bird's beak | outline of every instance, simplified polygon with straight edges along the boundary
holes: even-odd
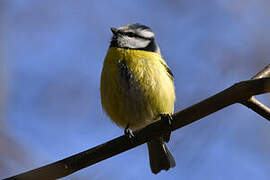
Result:
[[[111,27],[111,30],[113,34],[116,34],[117,33],[117,29],[113,27]]]

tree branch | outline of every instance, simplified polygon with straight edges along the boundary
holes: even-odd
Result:
[[[270,64],[266,66],[263,70],[258,73],[253,77],[251,78],[254,79],[258,79],[266,77],[270,77]]]
[[[254,97],[252,96],[251,98],[247,100],[242,102],[242,104],[253,110],[253,111],[257,113],[266,119],[270,121],[270,111],[269,107],[266,106],[259,101]]]
[[[254,111],[263,117],[270,121],[270,108],[269,108],[260,102],[254,97],[253,96],[248,99],[240,103],[246,106]],[[267,66],[261,71],[255,75],[252,79],[257,79],[265,77],[270,77],[270,64]]]
[[[63,177],[72,174],[72,173],[101,161],[142,144],[154,138],[161,136],[171,130],[173,131],[192,123],[210,114],[235,103],[240,103],[250,99],[251,96],[270,92],[270,77],[239,82],[219,93],[185,109],[174,114],[173,115],[173,120],[171,125],[164,120],[158,121],[134,133],[135,137],[134,139],[130,139],[124,135],[105,143],[85,151],[48,165],[8,178],[6,179],[15,179],[19,180],[24,179],[54,179]],[[264,117],[270,119],[270,115],[266,113]]]

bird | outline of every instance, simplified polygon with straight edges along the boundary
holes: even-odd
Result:
[[[137,23],[132,23],[117,28],[111,27],[112,35],[109,48],[105,57],[101,74],[100,89],[101,100],[102,108],[112,121],[121,127],[125,128],[125,132],[130,135],[134,135],[131,132],[141,129],[154,122],[160,120],[160,117],[170,117],[174,110],[175,94],[174,78],[172,72],[163,58],[161,54],[160,49],[155,39],[155,35],[151,28],[145,25]],[[150,168],[155,175],[162,170],[168,170],[176,165],[174,158],[165,144],[170,138],[170,134],[151,140],[147,143],[149,154]]]

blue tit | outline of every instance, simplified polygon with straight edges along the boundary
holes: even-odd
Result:
[[[172,114],[174,110],[175,92],[173,74],[164,60],[161,55],[160,50],[155,40],[155,36],[152,30],[147,26],[136,23],[123,26],[119,28],[110,28],[113,34],[107,54],[104,61],[101,77],[101,83],[100,87],[102,107],[113,122],[122,127],[137,130],[142,128],[160,119],[160,114]],[[175,161],[172,155],[169,151],[165,143],[169,138],[164,136],[153,140],[147,143],[148,147],[150,164],[152,172],[156,174],[163,170],[167,170],[175,166]]]

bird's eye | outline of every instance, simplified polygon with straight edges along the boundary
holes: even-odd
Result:
[[[137,35],[135,33],[131,32],[127,32],[126,35],[130,37],[135,37]]]

